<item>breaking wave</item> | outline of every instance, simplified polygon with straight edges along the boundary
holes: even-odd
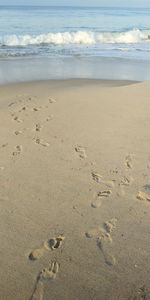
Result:
[[[86,45],[101,44],[105,43],[112,44],[129,44],[145,42],[150,42],[150,30],[145,30],[133,29],[133,30],[122,32],[99,32],[85,31],[69,32],[65,32],[51,33],[36,35],[9,35],[0,37],[0,46],[22,46],[20,47],[31,45],[64,45],[73,44],[80,45],[78,44]]]

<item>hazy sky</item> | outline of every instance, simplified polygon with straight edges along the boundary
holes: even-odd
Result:
[[[8,5],[6,4],[15,5],[19,4],[28,5],[26,4],[35,5],[70,5],[94,6],[120,6],[129,7],[127,6],[140,7],[150,7],[150,0],[0,0],[0,5]]]

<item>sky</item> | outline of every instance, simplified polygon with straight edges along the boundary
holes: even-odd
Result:
[[[18,4],[27,5],[57,5],[61,6],[65,5],[84,6],[108,6],[115,7],[117,6],[122,7],[150,7],[150,0],[0,0],[0,5],[20,5]]]

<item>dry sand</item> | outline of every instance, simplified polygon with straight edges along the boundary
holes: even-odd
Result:
[[[9,85],[0,87],[0,262],[0,300],[54,300],[97,300],[150,299],[150,173],[150,83],[108,82],[102,81],[71,80],[67,81],[50,81]]]

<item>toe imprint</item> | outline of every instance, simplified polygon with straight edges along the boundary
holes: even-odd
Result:
[[[99,197],[109,197],[111,195],[112,191],[110,190],[106,190],[104,191],[100,191],[98,194]]]
[[[102,176],[100,174],[93,172],[92,171],[92,176],[93,180],[97,182],[98,183],[102,182]]]
[[[64,242],[65,237],[63,236],[58,236],[58,237],[47,240],[44,244],[44,245],[47,250],[51,250],[49,249],[54,250],[60,248],[62,245],[63,240]]]
[[[104,224],[104,226],[107,232],[110,233],[111,233],[116,226],[117,220],[118,219],[114,218],[109,221],[106,221]]]
[[[39,275],[39,279],[42,281],[44,280],[48,280],[55,279],[57,274],[59,270],[59,266],[58,262],[54,261],[55,262],[52,262],[50,266],[48,268],[44,268],[40,273]]]

